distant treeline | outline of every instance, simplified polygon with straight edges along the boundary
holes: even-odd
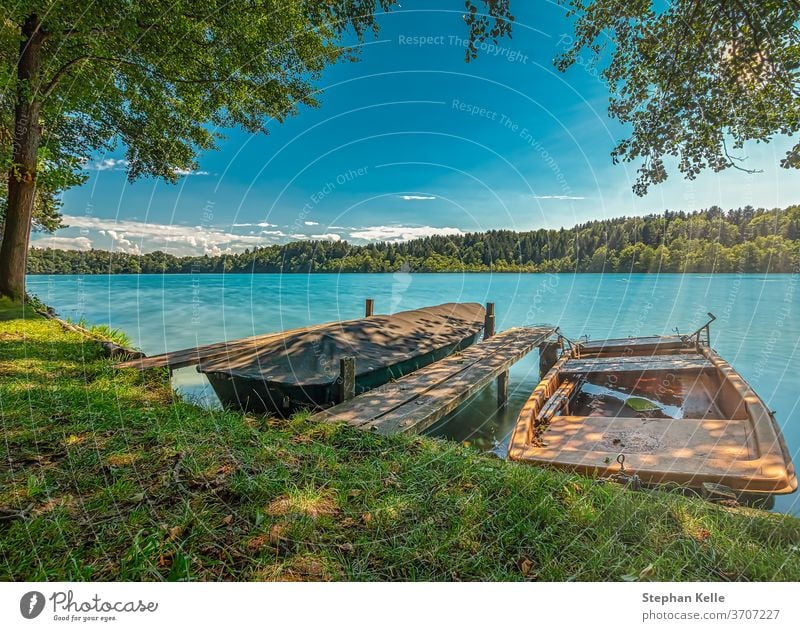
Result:
[[[689,213],[681,212],[593,221],[567,229],[520,232],[501,230],[453,236],[433,236],[400,243],[377,243],[354,246],[346,242],[304,241],[268,246],[234,254],[178,257],[161,252],[134,255],[100,250],[87,251],[32,249],[28,260],[30,274],[200,273],[416,272],[734,272],[791,272],[800,269],[800,206],[769,210],[747,207],[726,212],[717,207]]]

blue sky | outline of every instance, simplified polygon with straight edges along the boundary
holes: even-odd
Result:
[[[381,33],[361,46],[361,61],[330,67],[319,83],[321,107],[303,110],[282,124],[270,122],[268,135],[252,135],[229,129],[218,151],[201,154],[197,171],[183,176],[176,186],[149,179],[129,185],[124,173],[124,150],[94,157],[87,166],[91,176],[85,185],[64,194],[64,213],[69,227],[51,235],[34,235],[34,245],[87,249],[91,247],[132,252],[163,250],[177,255],[225,252],[305,238],[347,240],[354,243],[407,239],[426,234],[568,226],[591,219],[711,206],[783,206],[800,201],[800,177],[777,166],[790,143],[788,139],[746,147],[749,165],[764,172],[750,176],[738,171],[705,174],[690,183],[672,167],[669,180],[640,199],[630,192],[636,165],[613,165],[608,154],[626,130],[607,117],[607,90],[587,60],[561,75],[552,65],[553,56],[563,49],[571,31],[562,7],[547,2],[511,0],[516,20],[511,40],[502,40],[497,48],[484,47],[476,61],[464,63],[463,2],[413,0],[380,19]]]

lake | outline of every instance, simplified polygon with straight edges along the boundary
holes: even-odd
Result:
[[[148,355],[202,344],[363,315],[365,297],[375,298],[375,313],[387,313],[452,301],[496,303],[497,330],[525,324],[558,323],[563,334],[573,339],[586,334],[591,339],[626,336],[691,332],[706,321],[709,310],[719,318],[712,325],[712,346],[742,374],[775,413],[795,462],[800,462],[800,277],[795,275],[565,274],[399,274],[185,275],[29,276],[28,290],[56,309],[60,316],[120,328]],[[493,388],[488,388],[433,429],[431,433],[502,454],[517,414],[539,379],[537,353],[532,353],[511,369],[508,407],[498,413]],[[202,375],[189,367],[175,372],[174,383],[181,392],[207,405],[215,405],[215,398]],[[777,498],[775,509],[800,515],[798,493]]]

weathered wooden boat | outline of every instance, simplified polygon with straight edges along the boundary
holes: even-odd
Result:
[[[340,360],[347,357],[355,358],[355,395],[371,390],[460,350],[474,343],[483,329],[485,317],[485,307],[476,303],[449,303],[433,307],[334,323],[293,332],[230,356],[219,357],[201,361],[196,370],[204,373],[224,406],[253,412],[286,415],[303,408],[322,408],[342,402]]]
[[[674,483],[694,489],[722,485],[738,493],[765,495],[791,493],[798,487],[794,468],[780,429],[771,411],[738,373],[709,346],[709,323],[691,335],[620,339],[564,344],[561,356],[543,377],[519,415],[508,450],[509,459],[562,468],[597,478],[620,475],[619,455],[624,455],[624,473],[637,475],[643,484]]]

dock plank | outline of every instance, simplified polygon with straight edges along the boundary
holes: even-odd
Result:
[[[555,332],[555,327],[520,327],[502,332],[457,354],[434,363],[394,382],[316,414],[312,418],[319,421],[344,421],[353,426],[385,433],[423,431],[503,373],[514,363]]]

